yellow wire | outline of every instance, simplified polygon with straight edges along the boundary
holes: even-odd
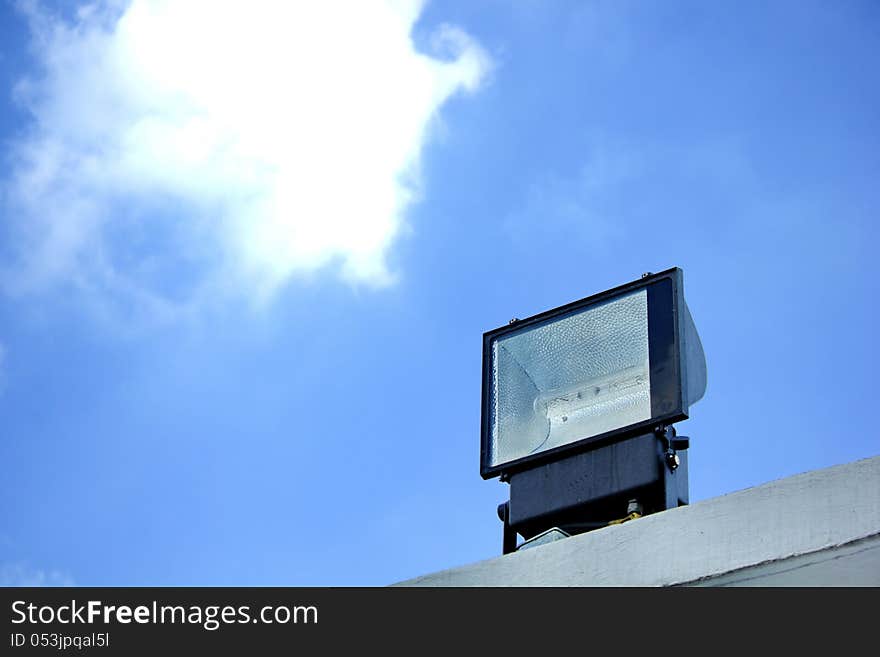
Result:
[[[606,524],[611,525],[617,525],[635,519],[640,518],[642,515],[636,512],[633,512],[623,518],[610,521]]]

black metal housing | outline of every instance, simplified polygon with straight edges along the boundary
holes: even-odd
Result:
[[[480,473],[485,480],[499,475],[512,481],[515,475],[574,454],[584,453],[615,442],[650,432],[659,425],[668,425],[688,418],[687,395],[685,377],[686,368],[682,348],[684,341],[684,320],[683,271],[678,268],[672,268],[550,310],[487,332],[483,334],[481,440]],[[643,421],[498,465],[489,465],[490,420],[491,404],[492,343],[496,338],[525,330],[532,326],[576,312],[643,288],[647,290],[648,322],[648,341],[651,399],[651,417]],[[516,510],[511,507],[512,518]]]
[[[670,441],[665,435],[651,432],[578,453],[510,475],[510,500],[507,504],[505,520],[510,529],[528,539],[556,526],[574,535],[603,526],[626,515],[628,500],[638,500],[644,515],[688,504],[688,468],[687,451],[670,452]],[[677,466],[673,469],[668,463],[667,454],[675,454]],[[506,543],[504,552],[511,551]]]

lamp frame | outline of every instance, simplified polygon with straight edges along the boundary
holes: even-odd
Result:
[[[577,453],[583,452],[651,431],[658,426],[665,426],[688,418],[686,362],[684,356],[685,307],[682,270],[676,267],[654,274],[646,275],[639,279],[483,333],[480,473],[483,479],[501,476],[503,480],[515,473]],[[492,369],[492,344],[498,338],[527,331],[531,327],[586,310],[590,307],[642,289],[647,291],[648,342],[651,403],[651,415],[648,419],[499,464],[490,465]]]

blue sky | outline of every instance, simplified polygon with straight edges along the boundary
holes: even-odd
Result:
[[[5,584],[156,585],[380,585],[499,554],[501,530],[494,508],[507,497],[506,485],[479,477],[481,335],[486,330],[669,267],[684,268],[686,296],[706,352],[709,388],[678,432],[690,436],[691,501],[879,453],[873,397],[878,365],[875,257],[880,206],[880,7],[874,2],[437,2],[298,4],[296,9],[251,2],[210,11],[183,3],[3,3],[0,7],[0,419],[0,577]]]

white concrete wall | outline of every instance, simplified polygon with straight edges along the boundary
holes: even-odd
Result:
[[[426,575],[398,584],[405,586],[666,586],[670,585],[785,586],[880,586],[880,456],[807,473],[587,533],[482,562]]]

